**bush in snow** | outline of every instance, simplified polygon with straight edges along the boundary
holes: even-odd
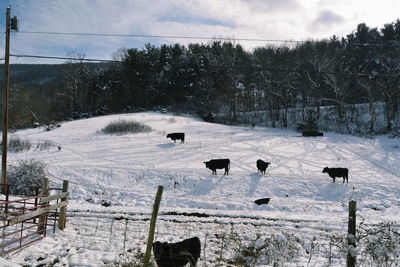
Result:
[[[36,160],[33,159],[29,160],[21,160],[18,165],[14,166],[14,165],[9,166],[7,173],[8,184],[17,186],[10,186],[10,193],[14,194],[35,195],[37,191],[33,188],[29,188],[24,186],[37,187],[41,187],[41,179],[47,176],[46,166],[43,162]]]
[[[257,235],[257,237],[253,240],[242,240],[236,239],[237,249],[235,249],[236,255],[233,262],[242,266],[257,266],[261,264],[264,264],[276,266],[286,266],[287,263],[299,261],[300,254],[302,247],[300,239],[293,234],[282,232],[284,233],[276,233],[266,236]]]
[[[326,239],[326,242],[321,242],[322,252],[323,250],[324,255],[327,259],[327,266],[331,266],[335,260],[336,263],[343,264],[343,260],[346,259],[348,250],[347,241],[347,236],[343,233],[338,234],[334,233],[331,233],[321,239]]]
[[[398,228],[394,227],[393,223],[382,223],[372,227],[364,228],[360,228],[359,245],[361,248],[361,259],[360,263],[365,264],[365,266],[400,266],[400,231]]]
[[[37,143],[36,149],[41,151],[45,150],[49,150],[51,147],[56,146],[53,142],[49,140],[47,140]]]
[[[30,140],[26,139],[21,139],[21,138],[16,136],[12,136],[8,141],[8,150],[11,152],[21,152],[25,150],[30,150],[31,146],[32,145]]]
[[[382,223],[372,226],[367,226],[360,222],[357,232],[357,245],[356,249],[358,266],[400,266],[400,229],[392,223]],[[336,264],[345,265],[345,261],[349,248],[347,244],[347,233],[342,233],[340,234],[333,234],[327,235],[326,243],[323,239],[320,245],[325,247],[325,256],[327,259],[327,265],[330,266],[335,263]]]
[[[104,127],[101,131],[107,134],[121,134],[134,133],[147,132],[151,132],[152,128],[148,126],[141,123],[134,121],[120,120],[118,121],[109,123],[109,124]]]

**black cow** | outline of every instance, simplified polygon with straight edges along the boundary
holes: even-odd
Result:
[[[268,168],[269,164],[271,164],[270,162],[266,162],[260,159],[258,159],[256,163],[258,171],[262,173],[260,174],[265,174],[266,168]]]
[[[343,177],[343,184],[345,181],[346,180],[348,184],[348,169],[346,168],[331,168],[325,167],[322,172],[323,173],[328,173],[328,174],[332,179],[333,177],[333,182],[335,182],[335,178],[338,177]]]
[[[206,168],[210,168],[208,169],[212,170],[212,174],[217,174],[216,169],[221,169],[225,168],[225,173],[223,173],[227,175],[229,174],[230,164],[230,160],[228,159],[212,159],[212,160],[205,162]]]
[[[263,199],[258,199],[254,201],[257,205],[268,204],[271,198],[261,198]]]
[[[181,140],[181,143],[184,143],[185,139],[185,134],[183,133],[169,133],[168,135],[167,133],[167,138],[171,138],[174,142],[175,144],[176,140]]]
[[[180,242],[174,243],[161,242],[157,241],[153,243],[153,251],[156,263],[158,267],[177,267],[184,266],[188,263],[190,263],[190,266],[196,266],[199,257],[201,252],[201,245],[200,241],[198,237],[192,237],[194,238],[186,239]]]

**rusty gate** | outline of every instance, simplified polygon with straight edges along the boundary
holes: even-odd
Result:
[[[0,184],[0,189],[2,189],[2,194],[0,194],[0,256],[4,255],[38,241],[46,236],[47,232],[52,230],[55,233],[57,219],[60,230],[65,228],[65,219],[66,207],[68,203],[67,198],[69,194],[68,189],[68,181],[64,181],[64,188],[48,188],[48,179],[44,178],[42,182],[42,187],[8,185]],[[16,192],[12,189],[17,188],[26,190],[31,194],[14,194],[9,192]],[[50,192],[57,192],[51,196]],[[64,191],[60,193],[56,191]]]

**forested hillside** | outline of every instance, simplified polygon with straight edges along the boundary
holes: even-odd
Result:
[[[10,124],[11,128],[18,128],[31,127],[36,118],[42,124],[68,119],[72,117],[73,113],[72,100],[74,97],[74,93],[71,89],[70,84],[75,78],[76,73],[80,73],[83,69],[90,71],[99,68],[103,68],[107,65],[103,63],[68,63],[64,64],[14,64],[10,66],[10,91],[9,108]],[[1,87],[3,87],[3,81],[4,77],[0,74],[0,79]],[[0,65],[0,71],[3,75],[4,69],[4,65]],[[82,81],[82,75],[79,79]]]
[[[379,29],[362,24],[345,38],[339,39],[335,36],[325,40],[301,42],[288,42],[284,45],[258,47],[252,51],[247,51],[238,43],[233,40],[209,42],[205,44],[165,45],[158,47],[148,44],[144,48],[119,49],[113,57],[121,63],[99,64],[78,62],[60,65],[12,66],[11,121],[14,127],[29,126],[34,112],[40,121],[62,120],[87,115],[96,115],[132,111],[142,108],[148,109],[166,107],[170,110],[203,114],[211,112],[225,114],[226,121],[237,122],[243,113],[266,112],[262,119],[249,116],[247,123],[277,127],[295,127],[289,117],[290,111],[295,110],[299,116],[295,123],[319,122],[321,118],[321,108],[328,106],[334,111],[334,118],[340,125],[340,132],[366,132],[373,133],[391,131],[399,126],[400,76],[400,19]],[[359,130],[356,121],[360,119],[359,104],[367,105],[365,112],[369,125]],[[378,107],[383,111],[384,127],[376,125]]]

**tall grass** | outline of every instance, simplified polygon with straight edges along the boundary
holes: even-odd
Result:
[[[113,122],[112,122],[106,125],[101,131],[102,132],[108,134],[123,134],[134,133],[151,132],[152,128],[144,124],[134,121],[121,120]]]
[[[45,150],[49,150],[51,147],[56,146],[52,141],[48,140],[43,140],[45,141],[39,142],[37,144],[36,149],[41,151]]]
[[[25,150],[30,150],[30,149],[32,145],[30,140],[21,138],[16,136],[13,136],[9,138],[8,143],[8,150],[11,152],[21,152]]]

